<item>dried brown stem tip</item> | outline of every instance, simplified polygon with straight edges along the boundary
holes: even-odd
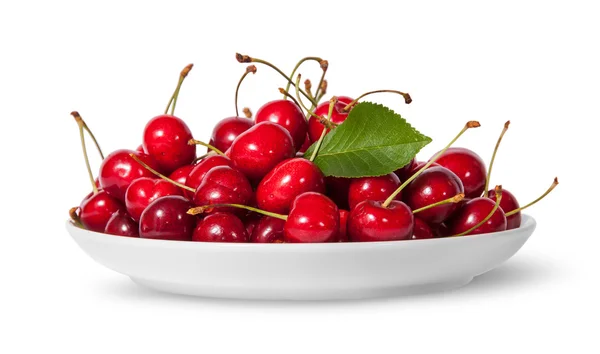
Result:
[[[209,205],[205,205],[207,206],[202,206],[191,208],[187,211],[187,214],[194,215],[202,214],[203,213],[209,211],[213,209],[213,207]]]
[[[321,84],[321,95],[325,95],[327,91],[328,85],[328,84],[327,80],[323,80]]]
[[[82,120],[81,116],[80,115],[77,111],[74,111],[70,113],[75,119],[77,122],[81,122]]]
[[[453,202],[456,203],[457,203],[463,200],[465,196],[464,192],[459,194],[453,197]]]
[[[403,95],[406,104],[410,104],[412,101],[412,99],[410,95],[411,94],[405,93],[405,95]]]
[[[257,71],[257,69],[255,65],[249,65],[248,67],[247,65],[246,71],[247,73],[251,73],[255,74]]]
[[[243,55],[239,53],[236,53],[236,60],[240,63],[248,63],[252,62],[252,58],[247,55]]]
[[[189,73],[193,67],[193,64],[190,63],[182,70],[180,76],[183,78],[185,78]]]
[[[320,66],[324,72],[325,71],[328,69],[328,61],[326,60],[322,60],[320,63]]]
[[[481,126],[479,122],[477,121],[469,121],[468,123],[467,121],[466,127],[471,128],[476,128]]]
[[[77,222],[79,222],[79,214],[78,216],[79,207],[74,207],[69,210],[69,215],[72,221]]]
[[[311,90],[312,88],[312,84],[310,80],[308,79],[306,79],[304,83],[305,87],[305,89],[307,92]]]
[[[246,118],[252,118],[252,112],[248,107],[244,107],[243,110],[243,112]]]
[[[510,120],[506,122],[505,121],[504,128],[504,129],[508,129],[508,128],[510,124]]]

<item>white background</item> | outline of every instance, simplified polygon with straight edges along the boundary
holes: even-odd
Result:
[[[598,281],[597,170],[600,66],[598,10],[579,1],[557,2],[383,2],[374,0],[334,4],[318,1],[264,3],[239,1],[136,3],[109,0],[101,3],[8,1],[0,2],[0,54],[1,234],[0,352],[158,353],[197,352],[321,353],[438,352],[560,352],[597,353]],[[557,175],[561,184],[549,198],[529,211],[538,221],[538,230],[521,251],[505,265],[476,279],[465,288],[445,293],[357,302],[295,303],[224,301],[164,295],[139,288],[126,278],[100,266],[79,250],[63,228],[69,207],[77,205],[89,189],[76,126],[68,112],[78,109],[99,139],[106,153],[118,148],[136,148],[146,120],[162,112],[182,67],[191,62],[196,64],[181,92],[177,114],[187,121],[198,139],[208,139],[213,123],[233,113],[234,86],[245,67],[233,59],[236,51],[272,61],[288,72],[301,56],[317,55],[329,60],[330,94],[356,96],[371,89],[392,88],[410,92],[415,102],[406,107],[397,96],[386,94],[371,98],[395,109],[435,141],[420,154],[424,160],[453,137],[467,120],[480,120],[483,126],[464,135],[458,145],[471,147],[487,161],[504,121],[513,121],[497,159],[493,180],[516,194],[523,203],[537,197]],[[243,84],[239,104],[257,110],[263,102],[279,97],[276,89],[285,83],[270,69],[263,66]],[[311,62],[301,72],[317,81],[319,69]]]

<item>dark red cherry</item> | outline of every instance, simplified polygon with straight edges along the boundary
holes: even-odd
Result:
[[[348,218],[347,229],[349,239],[354,242],[390,241],[397,240],[406,240],[411,238],[413,234],[414,217],[412,211],[407,205],[400,201],[394,200],[386,208],[382,206],[383,202],[379,201],[365,200],[352,209]]]
[[[82,224],[87,230],[98,232],[104,232],[107,224],[113,214],[120,210],[125,210],[125,206],[118,200],[102,190],[100,190],[95,194],[91,193],[80,203],[80,212],[79,217]]]
[[[505,189],[502,189],[502,198],[500,202],[500,208],[506,213],[521,208],[516,198],[512,193]],[[522,216],[521,211],[506,217],[507,221],[507,230],[515,229],[520,227],[522,220]],[[496,203],[496,194],[494,190],[490,190],[486,196]]]
[[[352,210],[356,205],[365,200],[383,201],[391,195],[400,185],[400,181],[394,173],[391,173],[386,175],[374,177],[367,177],[352,179],[349,187],[348,200],[350,210]],[[400,200],[402,194],[398,194],[395,199]]]
[[[315,117],[311,115],[308,122],[308,133],[310,138],[312,142],[318,141],[322,133],[325,128],[325,126],[321,123]],[[344,111],[343,110],[348,103],[340,101],[340,97],[338,97],[338,101],[335,105],[332,113],[331,122],[337,124],[343,123],[346,119],[349,113]],[[316,116],[320,116],[327,119],[328,115],[330,102],[328,101],[322,103],[318,105],[314,112]]]
[[[352,178],[348,178],[328,176],[329,177],[325,177],[327,196],[333,200],[337,204],[340,209],[349,209],[348,197],[350,185],[353,180]]]
[[[254,125],[254,121],[248,118],[235,116],[223,119],[216,124],[213,130],[209,144],[224,152],[228,149],[236,138]]]
[[[106,157],[102,163],[100,169],[99,181],[103,190],[120,201],[124,201],[126,191],[130,184],[135,180],[142,177],[154,177],[154,175],[131,157],[130,154],[134,154],[135,156],[154,169],[158,168],[157,164],[152,157],[146,154],[123,149],[115,151]]]
[[[257,183],[281,161],[294,157],[295,151],[292,138],[288,131],[279,125],[271,122],[262,122],[257,124],[240,135],[231,145],[229,154],[235,168],[239,170],[253,182]]]
[[[196,145],[188,145],[188,141],[193,138],[190,130],[184,121],[174,116],[165,114],[152,118],[147,124],[144,130],[143,139],[143,149],[156,160],[160,170],[166,174],[170,174],[178,168],[185,165],[191,164],[196,157]]]
[[[427,164],[427,162],[423,161],[416,161],[408,173],[408,178],[412,177],[412,176]],[[439,167],[442,166],[435,162],[434,162],[427,168],[436,167],[436,166]]]
[[[284,236],[284,229],[285,221],[277,218],[266,216],[262,216],[254,228],[250,237],[250,241],[254,243],[274,243],[283,242]]]
[[[295,151],[299,150],[305,141],[308,127],[303,113],[300,107],[292,101],[288,100],[275,100],[265,104],[256,112],[255,119],[256,123],[267,122],[271,122],[279,125],[286,129],[290,134],[292,138]]]
[[[141,238],[169,240],[191,241],[193,232],[196,225],[197,217],[187,214],[188,210],[193,207],[192,202],[181,196],[166,196],[154,200],[144,211],[141,215],[139,233]]]
[[[471,150],[465,148],[451,147],[445,152],[435,161],[440,165],[454,172],[461,180],[463,184],[466,198],[473,198],[480,197],[485,189],[486,175],[486,169],[485,164],[481,157]]]
[[[194,165],[184,165],[173,172],[169,175],[169,179],[173,180],[183,185],[186,185],[186,182],[191,172],[194,167]],[[193,198],[193,194],[190,192],[181,188],[180,188],[184,196],[185,195],[189,199]]]
[[[243,221],[248,235],[251,236],[255,227],[260,221],[262,217],[262,215],[254,212],[249,212],[243,217]]]
[[[495,206],[495,202],[487,197],[479,197],[470,200],[454,213],[450,219],[445,222],[448,227],[449,235],[458,235],[468,230],[483,221],[489,214]],[[507,220],[504,212],[500,206],[488,221],[467,235],[471,235],[503,231],[507,229]]]
[[[193,233],[192,241],[203,242],[222,242],[239,243],[248,242],[249,238],[243,223],[237,216],[229,213],[214,213],[199,221]]]
[[[198,188],[205,176],[213,167],[222,166],[226,166],[233,167],[232,161],[228,158],[224,156],[220,155],[213,155],[205,158],[193,167],[186,180],[185,185],[191,188],[196,189]]]
[[[260,182],[256,190],[256,200],[258,208],[268,211],[283,214],[288,214],[292,203],[298,195],[307,192],[325,193],[325,186],[324,175],[314,163],[304,158],[292,158],[281,162],[270,171]]]
[[[286,222],[284,228],[284,241],[291,243],[302,243],[331,242],[336,241],[339,231],[339,212],[337,207],[334,202],[323,194],[312,192],[307,192],[298,196],[294,201]]]
[[[348,242],[349,240],[347,232],[347,222],[349,214],[350,213],[346,210],[341,209],[339,210],[340,220],[340,224],[339,231],[337,239],[338,242]]]
[[[308,150],[308,149],[312,144],[312,143],[308,135],[309,134],[307,134],[304,142],[298,151],[297,154],[301,154],[301,155]]]
[[[104,231],[104,233],[113,235],[131,237],[139,237],[139,225],[123,210],[119,210],[113,214],[109,220]]]
[[[450,198],[464,192],[461,180],[452,172],[446,168],[437,166],[428,168],[407,185],[403,192],[402,200],[413,210],[419,209],[427,206]],[[428,223],[436,224],[444,221],[455,211],[457,206],[454,202],[429,208],[418,213],[419,218]]]
[[[409,163],[394,172],[398,177],[401,181],[405,181],[410,177],[413,175],[412,170],[415,166],[417,163],[416,158],[413,158]]]
[[[139,221],[142,213],[151,202],[161,197],[171,195],[183,195],[181,188],[180,188],[165,180],[143,177],[132,182],[127,189],[125,196],[125,203],[127,211],[133,220]]]
[[[247,178],[239,171],[228,166],[218,166],[212,168],[205,176],[196,190],[194,197],[194,203],[198,206],[202,206],[216,204],[241,204],[246,205],[251,201],[253,193],[252,188]],[[245,212],[241,209],[226,207],[218,207],[206,213],[227,212],[234,213],[240,215]]]
[[[414,217],[414,225],[413,234],[411,238],[412,239],[429,239],[437,237],[433,230],[426,222],[422,220],[418,217]]]

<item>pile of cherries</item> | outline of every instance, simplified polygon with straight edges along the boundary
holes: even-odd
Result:
[[[354,99],[343,96],[333,97],[327,102],[319,103],[326,93],[327,82],[324,78],[329,63],[321,58],[309,57],[300,60],[290,77],[265,60],[237,54],[238,62],[264,64],[277,70],[287,80],[287,89],[280,88],[284,98],[265,103],[254,115],[246,107],[243,117],[238,114],[237,99],[240,84],[247,74],[256,72],[256,65],[248,66],[236,89],[236,116],[223,119],[215,125],[209,144],[196,140],[185,122],[174,115],[179,89],[193,66],[189,65],[181,72],[178,84],[164,113],[153,118],[145,126],[142,143],[136,150],[121,149],[104,156],[93,134],[77,112],[71,113],[78,124],[85,159],[93,190],[78,206],[70,210],[71,219],[79,226],[92,231],[114,235],[180,241],[280,243],[349,242],[406,240],[481,234],[518,228],[521,223],[521,210],[539,201],[558,184],[557,179],[540,198],[521,208],[513,194],[498,186],[488,189],[491,169],[500,142],[508,127],[507,121],[498,141],[488,170],[480,157],[470,149],[450,147],[466,130],[480,126],[478,122],[468,122],[453,141],[427,161],[412,160],[405,166],[388,175],[358,178],[326,177],[313,161],[323,138],[328,132],[343,123],[358,100],[371,92]],[[300,89],[300,76],[291,81],[302,62],[317,61],[324,72],[314,93],[308,79]],[[97,179],[93,175],[88,159],[84,136],[87,131],[103,159]],[[407,93],[391,90],[380,90],[403,95],[406,104],[413,101]],[[197,145],[208,147],[208,153],[197,158]],[[304,152],[316,141],[314,153],[304,157]],[[288,93],[291,85],[295,90],[295,97]],[[310,100],[310,108],[303,103]]]

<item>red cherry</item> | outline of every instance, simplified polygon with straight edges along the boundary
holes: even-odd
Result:
[[[248,242],[248,236],[245,228],[241,220],[235,215],[228,213],[215,213],[205,217],[205,218],[200,221],[193,232],[192,241],[205,242],[224,242],[239,243]]]
[[[213,130],[209,144],[222,151],[226,151],[237,137],[254,125],[254,121],[248,118],[235,116],[223,119],[217,123]]]
[[[417,163],[416,158],[413,158],[409,163],[394,172],[398,177],[401,181],[405,181],[413,174],[412,171],[415,166]]]
[[[293,157],[295,153],[293,141],[288,131],[279,125],[271,122],[262,122],[257,124],[240,135],[231,145],[229,154],[235,168],[239,170],[253,182],[258,182],[281,161]]]
[[[337,207],[334,202],[324,195],[313,192],[307,192],[298,196],[294,201],[284,227],[284,242],[297,243],[328,242],[336,241],[339,231],[339,212]]]
[[[356,205],[365,200],[383,201],[391,195],[400,185],[400,181],[394,173],[391,173],[386,175],[375,177],[367,177],[352,179],[349,187],[348,200],[350,210],[352,210]],[[398,194],[395,199],[400,200],[402,195]]]
[[[293,144],[295,151],[299,150],[305,141],[308,127],[303,113],[300,107],[292,101],[286,100],[275,100],[265,104],[256,112],[255,119],[256,123],[267,122],[275,123],[286,129],[290,134],[293,140]]]
[[[125,210],[125,208],[121,202],[104,191],[100,190],[95,194],[91,193],[80,203],[80,212],[79,217],[82,224],[87,230],[98,232],[104,232],[108,222],[114,213],[121,210]]]
[[[212,168],[205,176],[196,191],[194,198],[195,205],[202,206],[216,204],[238,204],[247,205],[252,198],[253,193],[251,185],[245,176],[239,171],[228,166],[218,166]],[[210,212],[219,212],[242,213],[241,209],[226,207],[216,207]]]
[[[260,221],[262,217],[262,215],[257,213],[252,212],[248,212],[244,218],[243,219],[244,224],[246,228],[247,234],[251,236],[255,227]]]
[[[340,223],[339,231],[337,239],[338,242],[348,242],[349,240],[347,232],[347,222],[349,214],[348,210],[339,209]]]
[[[411,238],[413,234],[414,217],[412,211],[407,205],[400,201],[394,200],[390,202],[387,208],[382,206],[383,202],[369,200],[365,200],[352,209],[348,218],[347,230],[350,240],[356,242],[388,241],[399,240],[406,240]]]
[[[190,130],[183,120],[171,115],[164,114],[152,118],[147,124],[144,130],[143,141],[143,147],[156,161],[160,169],[168,175],[180,167],[192,163],[196,156],[196,145],[188,145],[188,141],[193,138]]]
[[[336,124],[340,124],[344,122],[348,116],[349,112],[346,112],[343,110],[349,102],[345,102],[345,101],[350,98],[343,96],[342,97],[338,97],[338,101],[335,105],[332,113],[331,122]],[[308,122],[308,134],[312,142],[318,141],[322,133],[325,128],[325,126],[321,123],[315,117],[311,115]],[[329,110],[330,102],[326,101],[318,105],[314,112],[316,115],[327,119]],[[344,101],[339,100],[344,99]]]
[[[308,135],[309,134],[307,134],[303,144],[302,145],[298,151],[297,154],[299,154],[304,155],[302,154],[308,150],[308,149],[312,144],[312,143]]]
[[[197,218],[186,213],[193,206],[190,201],[181,196],[166,196],[154,200],[144,211],[141,216],[139,232],[141,238],[169,240],[191,241]]]
[[[337,204],[339,208],[344,209],[349,209],[348,197],[350,185],[353,180],[352,178],[335,177],[331,176],[327,176],[325,179],[326,184],[327,196],[333,200]]]
[[[419,209],[427,206],[450,198],[464,191],[461,181],[453,172],[443,167],[430,167],[417,176],[404,190],[402,200],[413,210]],[[441,205],[419,212],[418,217],[426,222],[435,224],[440,223],[447,219],[458,206],[454,203],[450,203]]]
[[[127,210],[132,219],[138,222],[142,213],[150,203],[159,198],[170,195],[183,195],[181,188],[180,188],[165,180],[145,177],[133,181],[127,189],[125,196],[125,202]]]
[[[185,185],[191,188],[196,189],[198,188],[205,176],[213,167],[222,166],[226,166],[233,167],[232,161],[228,158],[224,156],[220,155],[213,155],[207,157],[194,166],[188,176],[186,180]]]
[[[437,237],[433,230],[426,222],[422,220],[418,217],[414,217],[414,225],[413,234],[411,238],[412,239],[429,239]]]
[[[136,149],[135,151],[146,154],[146,153],[143,148],[143,145],[139,145]]]
[[[505,189],[502,189],[502,198],[500,202],[500,207],[505,213],[521,208],[516,198],[512,193]],[[507,217],[507,230],[515,229],[520,227],[522,219],[522,215],[520,211]],[[496,203],[496,194],[494,190],[489,190],[486,196]]]
[[[276,243],[283,242],[284,236],[284,229],[285,221],[277,218],[266,216],[262,216],[254,228],[251,234],[250,241],[254,243]]]
[[[257,188],[256,193],[256,200],[259,208],[268,211],[278,213],[288,213],[292,203],[298,195],[307,192],[325,193],[325,183],[323,175],[319,168],[312,162],[303,158],[292,158],[281,162],[276,166],[262,179]]]
[[[421,161],[416,161],[408,173],[408,178],[412,177],[412,176],[427,164],[429,162]],[[434,167],[440,167],[442,166],[435,162],[434,162],[427,168]],[[407,180],[405,179],[401,179],[402,181]]]
[[[119,210],[112,215],[107,224],[104,231],[107,234],[130,237],[139,237],[139,225],[123,210]]]
[[[168,178],[177,182],[183,185],[186,185],[186,182],[192,170],[195,166],[193,165],[185,165],[172,172],[168,177]],[[180,188],[183,194],[184,195],[188,197],[189,199],[193,198],[193,196],[190,191],[185,190],[182,188]],[[190,195],[187,194],[190,193]]]
[[[484,191],[486,180],[486,169],[485,164],[481,157],[471,150],[464,148],[452,147],[442,154],[436,162],[440,165],[454,172],[461,180],[463,184],[466,198],[473,198],[480,197]]]
[[[445,222],[451,235],[457,235],[467,231],[481,222],[486,218],[495,206],[495,202],[486,197],[479,197],[470,200],[454,213],[450,219]],[[490,219],[467,235],[471,235],[503,231],[507,229],[507,220],[504,212],[500,206],[494,213]]]
[[[142,177],[154,177],[154,175],[131,157],[130,154],[134,154],[138,158],[151,167],[157,169],[157,164],[151,156],[130,150],[121,149],[114,152],[107,156],[102,163],[100,169],[99,181],[102,189],[112,196],[124,202],[126,191],[130,184],[135,180]]]

